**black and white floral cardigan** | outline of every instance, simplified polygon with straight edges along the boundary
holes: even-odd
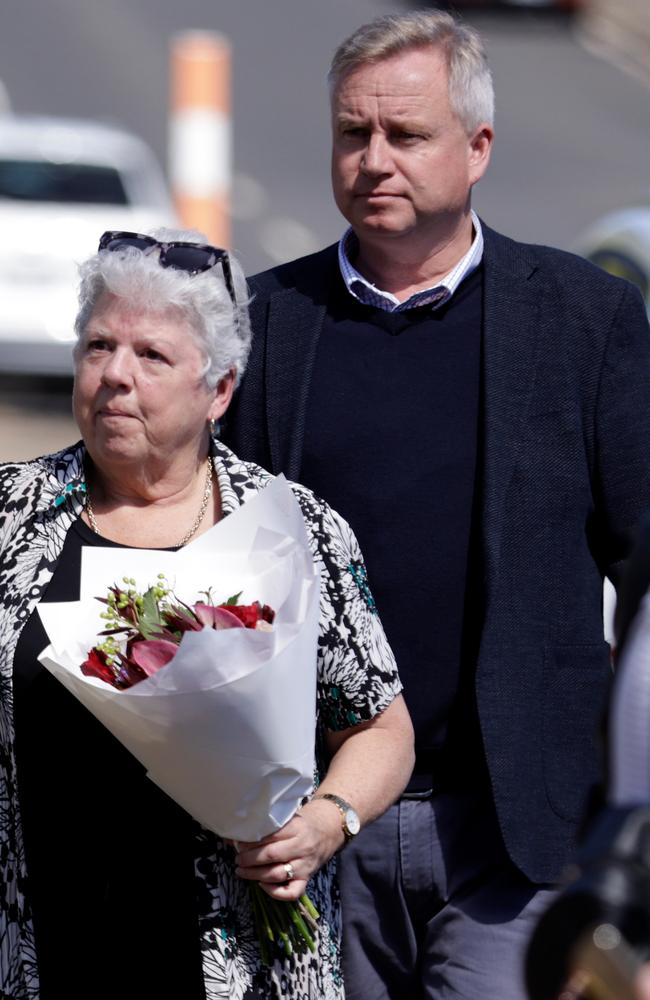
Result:
[[[60,555],[68,528],[79,517],[85,503],[84,450],[82,444],[30,462],[0,465],[0,998],[26,1000],[39,997],[38,976],[28,901],[28,880],[24,861],[13,754],[12,675],[14,653],[20,632],[48,585]],[[336,731],[372,717],[387,707],[401,689],[394,661],[375,611],[358,545],[348,525],[306,488],[291,484],[304,516],[314,556],[321,569],[321,617],[318,670],[319,725]],[[251,987],[267,997],[334,1000],[343,998],[339,961],[340,918],[332,862],[313,877],[309,890],[321,912],[318,962],[310,955],[298,959],[288,973],[278,964],[271,970],[261,967],[253,940],[246,888],[234,875],[231,849],[197,825],[196,865],[205,987],[208,1000],[242,1000]],[[272,479],[260,467],[239,461],[224,445],[213,441],[213,458],[224,514],[232,512]]]

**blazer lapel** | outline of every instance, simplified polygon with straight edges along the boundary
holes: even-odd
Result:
[[[524,248],[493,233],[486,226],[484,266],[485,286],[484,300],[482,481],[481,530],[488,607],[498,574],[500,549],[506,495],[521,445],[521,431],[527,415],[535,374],[536,357],[546,305],[534,263],[527,259]]]
[[[291,479],[299,479],[308,399],[318,342],[326,311],[325,302],[315,303],[312,297],[294,289],[288,289],[275,294],[270,298],[267,332],[265,381],[268,431],[273,473],[283,472]]]

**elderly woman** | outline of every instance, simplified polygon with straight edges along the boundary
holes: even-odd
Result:
[[[142,767],[37,661],[47,642],[37,611],[38,602],[78,600],[82,546],[176,548],[185,545],[256,494],[271,478],[261,468],[242,463],[210,433],[226,410],[245,365],[250,337],[244,279],[228,253],[199,243],[196,234],[161,231],[152,237],[112,232],[102,236],[99,252],[82,266],[73,405],[83,441],[56,454],[0,468],[0,767],[2,798],[0,824],[0,995],[50,1000],[109,997],[170,998],[339,998],[344,995],[339,966],[340,920],[332,859],[356,830],[385,810],[406,784],[412,763],[412,734],[392,656],[373,606],[357,544],[347,524],[305,488],[293,486],[322,575],[318,679],[318,743],[322,780],[317,793],[282,830],[258,844],[240,846],[240,853],[202,828],[147,778]],[[297,899],[307,886],[321,914],[317,952],[264,966],[253,936],[246,880],[253,879],[276,899]]]

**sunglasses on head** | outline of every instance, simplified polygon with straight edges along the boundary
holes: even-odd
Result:
[[[158,262],[162,267],[171,267],[193,275],[209,270],[221,261],[226,286],[233,305],[237,306],[228,251],[214,246],[181,241],[160,241],[151,236],[132,232],[120,231],[107,231],[100,238],[98,251],[114,251],[127,248],[135,248],[145,253],[154,249],[159,249]]]

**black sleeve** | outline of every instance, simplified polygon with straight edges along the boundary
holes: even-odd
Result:
[[[644,303],[638,289],[626,283],[611,325],[599,380],[596,417],[597,476],[596,482],[597,504],[602,528],[599,545],[599,560],[606,574],[618,589],[643,515],[650,507],[650,331]]]

